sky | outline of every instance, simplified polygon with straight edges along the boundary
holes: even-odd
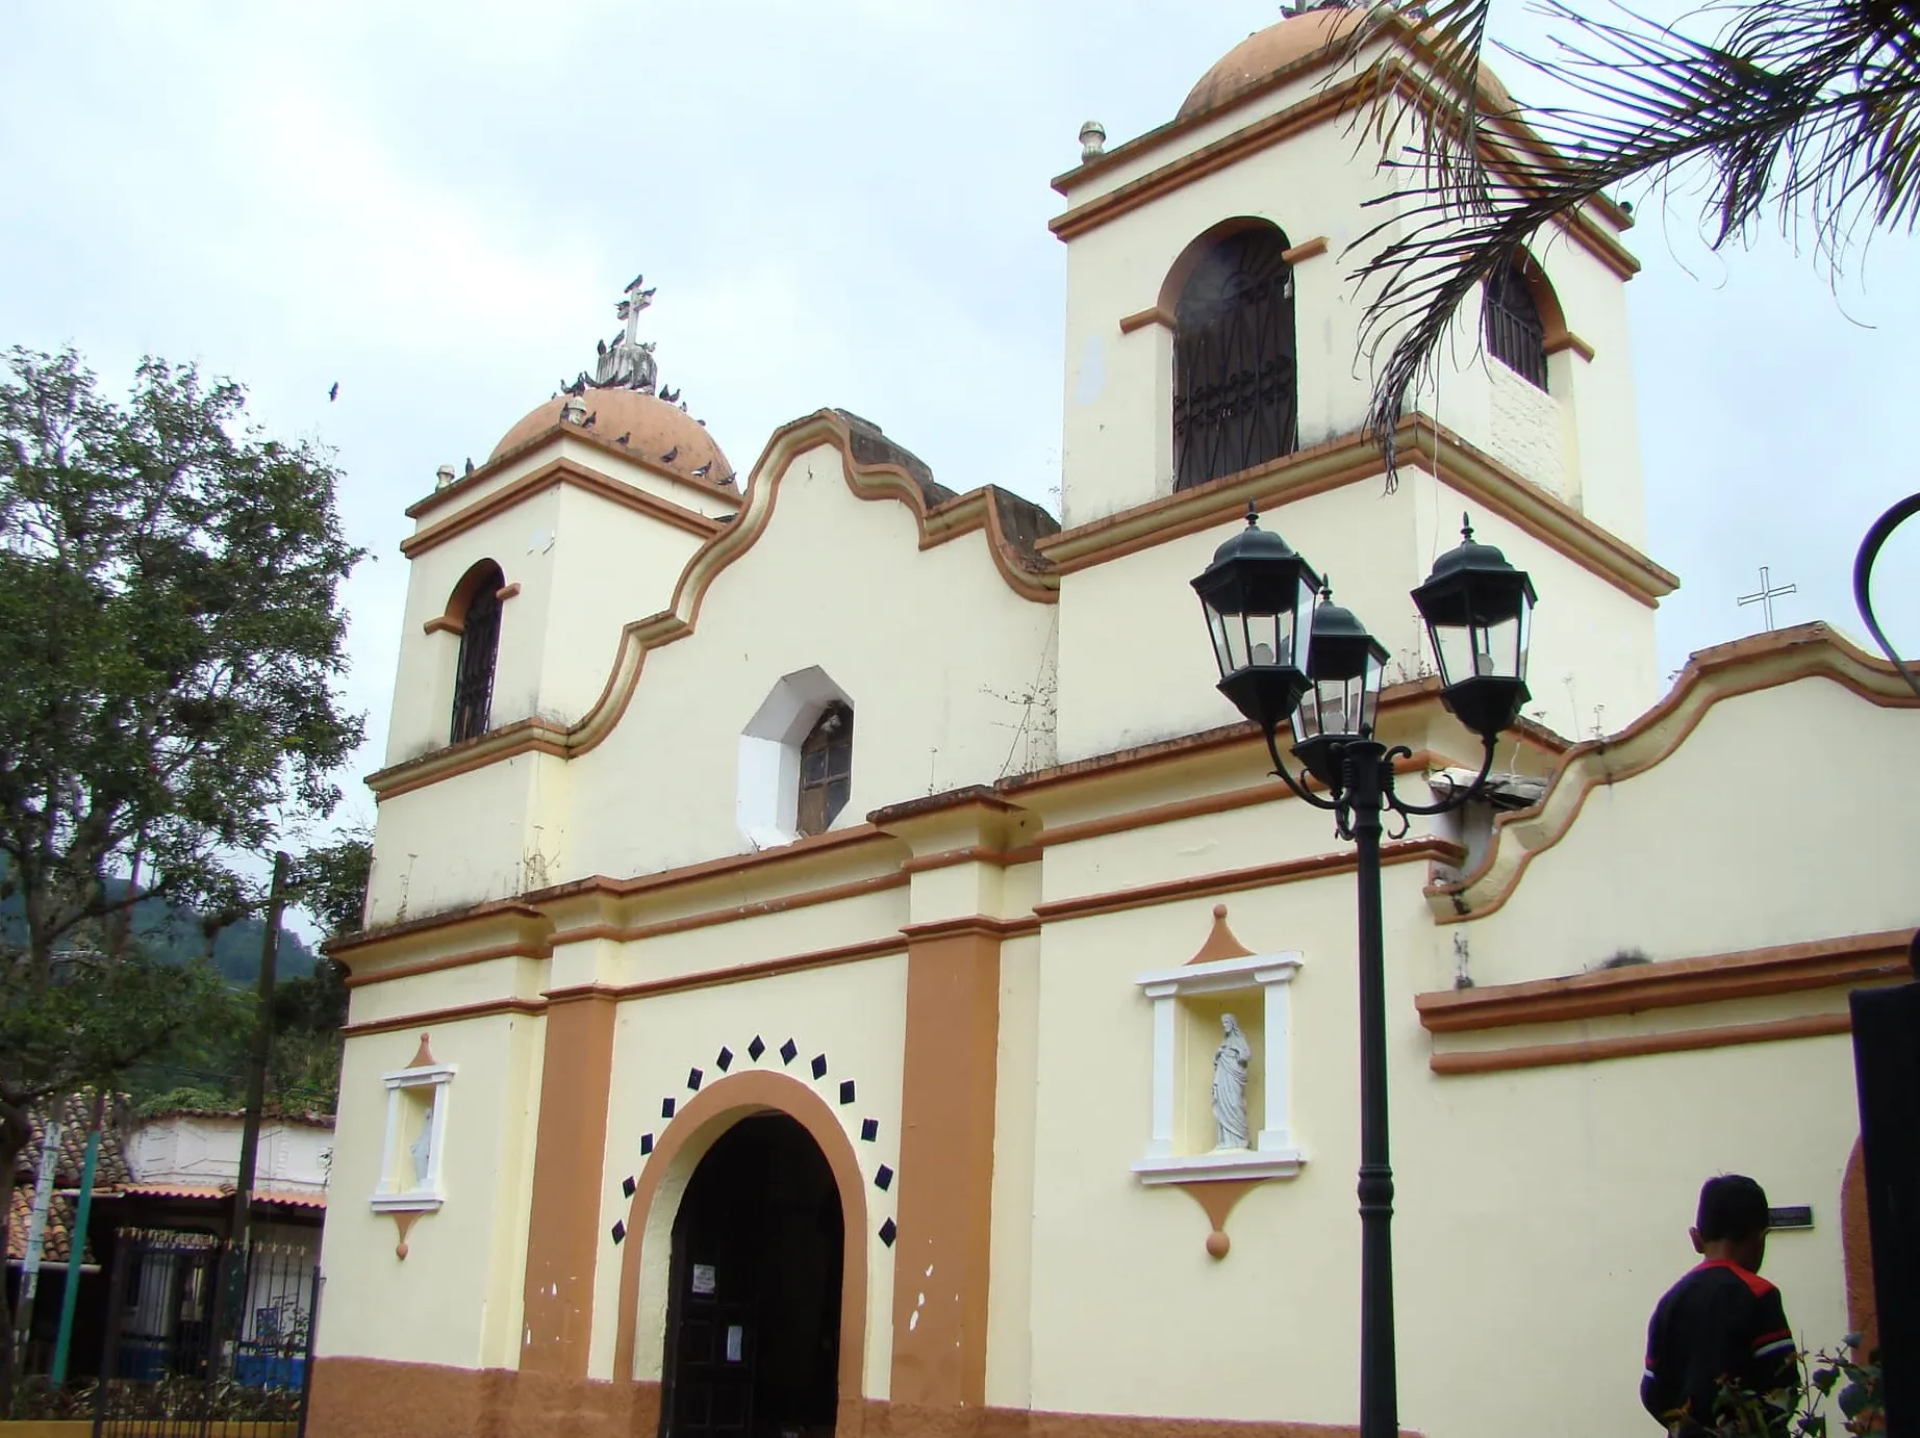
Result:
[[[475,460],[617,329],[611,304],[637,271],[659,290],[642,332],[657,340],[661,371],[745,474],[773,427],[827,405],[875,419],[957,490],[997,482],[1057,510],[1065,251],[1045,227],[1062,206],[1047,180],[1077,163],[1080,122],[1097,117],[1115,144],[1165,121],[1213,60],[1281,12],[1266,0],[975,0],[964,7],[903,0],[711,0],[550,3],[120,4],[0,0],[0,346],[77,347],[110,389],[123,390],[140,355],[156,354],[241,380],[266,431],[329,445],[344,473],[339,499],[349,537],[372,552],[345,590],[352,621],[348,704],[367,713],[369,738],[346,781],[348,816],[372,817],[359,777],[380,764],[405,585],[403,507],[431,489],[437,465]],[[1882,235],[1837,287],[1776,231],[1720,256],[1707,252],[1684,196],[1664,209],[1643,199],[1629,242],[1646,266],[1628,287],[1653,556],[1684,581],[1658,612],[1663,673],[1679,670],[1689,652],[1760,628],[1758,607],[1738,607],[1764,566],[1798,592],[1775,601],[1778,625],[1824,618],[1860,635],[1849,590],[1853,552],[1874,516],[1917,485],[1912,459],[1890,446],[1920,392],[1920,246]],[[1905,653],[1920,653],[1920,525],[1907,526],[1878,567],[1880,615]],[[1526,43],[1537,25],[1516,0],[1496,0],[1493,34]],[[1529,77],[1510,59],[1499,67],[1524,100]]]

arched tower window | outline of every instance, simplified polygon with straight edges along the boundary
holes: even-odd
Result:
[[[461,641],[456,672],[450,740],[455,743],[484,734],[489,728],[490,705],[500,636],[501,604],[500,591],[504,586],[504,577],[498,565],[488,560],[471,571],[460,587],[468,594],[461,615]]]
[[[1176,489],[1191,487],[1290,453],[1297,447],[1297,380],[1293,284],[1285,234],[1269,224],[1240,228],[1213,242],[1200,256],[1181,289],[1175,310],[1173,429]]]
[[[802,835],[824,834],[847,802],[850,794],[853,712],[847,704],[833,703],[825,709],[801,745],[799,786],[796,827]]]
[[[1548,390],[1548,369],[1543,318],[1530,278],[1533,265],[1529,257],[1520,253],[1490,277],[1484,291],[1485,339],[1491,354],[1540,390]]]

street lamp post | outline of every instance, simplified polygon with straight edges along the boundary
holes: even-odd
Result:
[[[1393,1184],[1390,1166],[1380,845],[1387,812],[1397,816],[1396,838],[1415,816],[1458,809],[1484,792],[1498,735],[1512,724],[1529,696],[1525,681],[1529,624],[1535,597],[1530,579],[1463,526],[1463,543],[1439,558],[1429,579],[1411,594],[1432,639],[1446,705],[1485,745],[1476,780],[1430,805],[1411,804],[1394,793],[1394,762],[1412,751],[1378,741],[1374,729],[1387,652],[1350,611],[1334,604],[1321,577],[1275,533],[1261,529],[1250,502],[1246,529],[1221,546],[1206,571],[1191,582],[1201,599],[1220,675],[1217,688],[1263,731],[1277,775],[1304,801],[1334,814],[1338,835],[1355,842],[1357,859],[1361,1090],[1361,1156],[1358,1187],[1362,1234],[1360,1438],[1398,1438],[1391,1243]],[[1277,732],[1284,722],[1305,775],[1297,780],[1281,756]],[[1307,785],[1306,775],[1327,791],[1324,799]]]

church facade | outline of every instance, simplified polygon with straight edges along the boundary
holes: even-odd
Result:
[[[1353,13],[1329,8],[1286,18],[1225,56],[1171,121],[1060,176],[1068,300],[1061,519],[995,487],[956,495],[881,426],[828,408],[780,428],[743,475],[658,377],[636,280],[592,372],[511,427],[486,463],[412,506],[409,594],[364,934],[337,946],[353,992],[324,1244],[325,1290],[310,1420],[316,1434],[802,1434],[1297,1435],[1353,1431],[1358,1377],[1358,1024],[1353,847],[1273,777],[1261,737],[1222,697],[1190,583],[1255,504],[1263,523],[1324,569],[1390,653],[1378,721],[1411,798],[1479,766],[1479,744],[1443,707],[1409,594],[1470,518],[1538,587],[1530,704],[1499,746],[1490,801],[1391,835],[1383,850],[1401,1424],[1437,1438],[1633,1432],[1646,1315],[1691,1258],[1685,1232],[1705,1176],[1749,1172],[1787,1209],[1767,1255],[1802,1343],[1821,1348],[1869,1321],[1846,991],[1903,976],[1920,793],[1908,754],[1920,716],[1890,669],[1817,624],[1704,650],[1662,693],[1653,614],[1678,581],[1646,553],[1625,308],[1627,215],[1602,202],[1519,257],[1404,428],[1397,484],[1367,439],[1345,250],[1385,177],[1354,161],[1335,42]],[[1378,42],[1418,64],[1418,36],[1396,24]]]

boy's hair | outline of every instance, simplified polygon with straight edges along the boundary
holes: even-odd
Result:
[[[1702,1242],[1745,1238],[1765,1231],[1769,1226],[1769,1206],[1764,1190],[1753,1178],[1725,1173],[1707,1180],[1700,1193],[1696,1224]]]

